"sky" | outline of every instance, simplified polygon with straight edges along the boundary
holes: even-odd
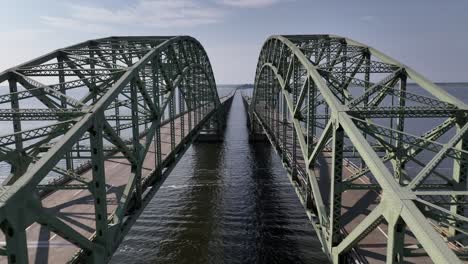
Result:
[[[330,0],[326,1],[310,0],[106,0],[102,1],[92,0],[0,0],[1,5],[0,30],[0,71],[4,70],[53,50],[90,39],[121,35],[191,35],[201,42],[208,54],[218,84],[253,83],[258,56],[264,42],[270,35],[287,34],[331,34],[344,36],[372,46],[416,70],[434,82],[468,82],[468,52],[468,1],[464,0],[384,0]]]

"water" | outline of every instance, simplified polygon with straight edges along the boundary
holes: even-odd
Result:
[[[137,221],[112,259],[111,263],[285,263],[326,263],[327,259],[321,250],[321,246],[289,181],[278,157],[268,143],[249,144],[245,113],[240,93],[236,94],[227,121],[227,126],[224,143],[196,143],[187,152]],[[226,89],[220,89],[220,95],[227,93]]]

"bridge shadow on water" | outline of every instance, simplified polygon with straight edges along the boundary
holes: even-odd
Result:
[[[327,262],[326,258],[301,205],[289,181],[278,157],[268,143],[249,144],[245,113],[240,95],[236,95],[228,118],[224,143],[197,143],[187,152],[136,223],[112,259],[111,263],[297,263],[306,263]]]

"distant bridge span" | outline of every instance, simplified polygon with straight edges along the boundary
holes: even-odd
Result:
[[[108,261],[130,228],[183,154],[201,132],[205,138],[218,136],[224,124],[223,115],[225,108],[229,106],[233,95],[219,98],[209,59],[200,43],[190,36],[171,37],[113,37],[88,41],[55,51],[1,73],[0,84],[7,83],[7,92],[0,95],[0,124],[3,131],[0,137],[0,161],[3,167],[9,167],[11,172],[0,188],[0,226],[3,233],[0,237],[0,263],[62,263],[66,262],[103,263]]]
[[[281,157],[299,197],[322,243],[324,251],[334,263],[407,263],[460,263],[467,257],[465,247],[468,231],[466,212],[468,145],[467,105],[413,70],[370,47],[343,37],[328,35],[293,35],[289,36],[272,36],[266,41],[260,54],[256,74],[253,98],[245,97],[249,110],[252,136],[266,135]]]

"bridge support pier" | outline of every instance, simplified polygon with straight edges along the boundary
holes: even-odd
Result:
[[[260,125],[256,119],[257,118],[253,118],[249,109],[250,102],[246,101],[249,100],[244,96],[242,97],[245,110],[247,117],[247,125],[249,132],[249,142],[268,142],[268,139],[262,128],[261,123]]]
[[[224,133],[226,126],[226,121],[230,108],[232,104],[232,101],[235,95],[233,95],[221,106],[216,114],[207,122],[206,126],[202,129],[197,137],[197,142],[222,142],[224,138]]]

